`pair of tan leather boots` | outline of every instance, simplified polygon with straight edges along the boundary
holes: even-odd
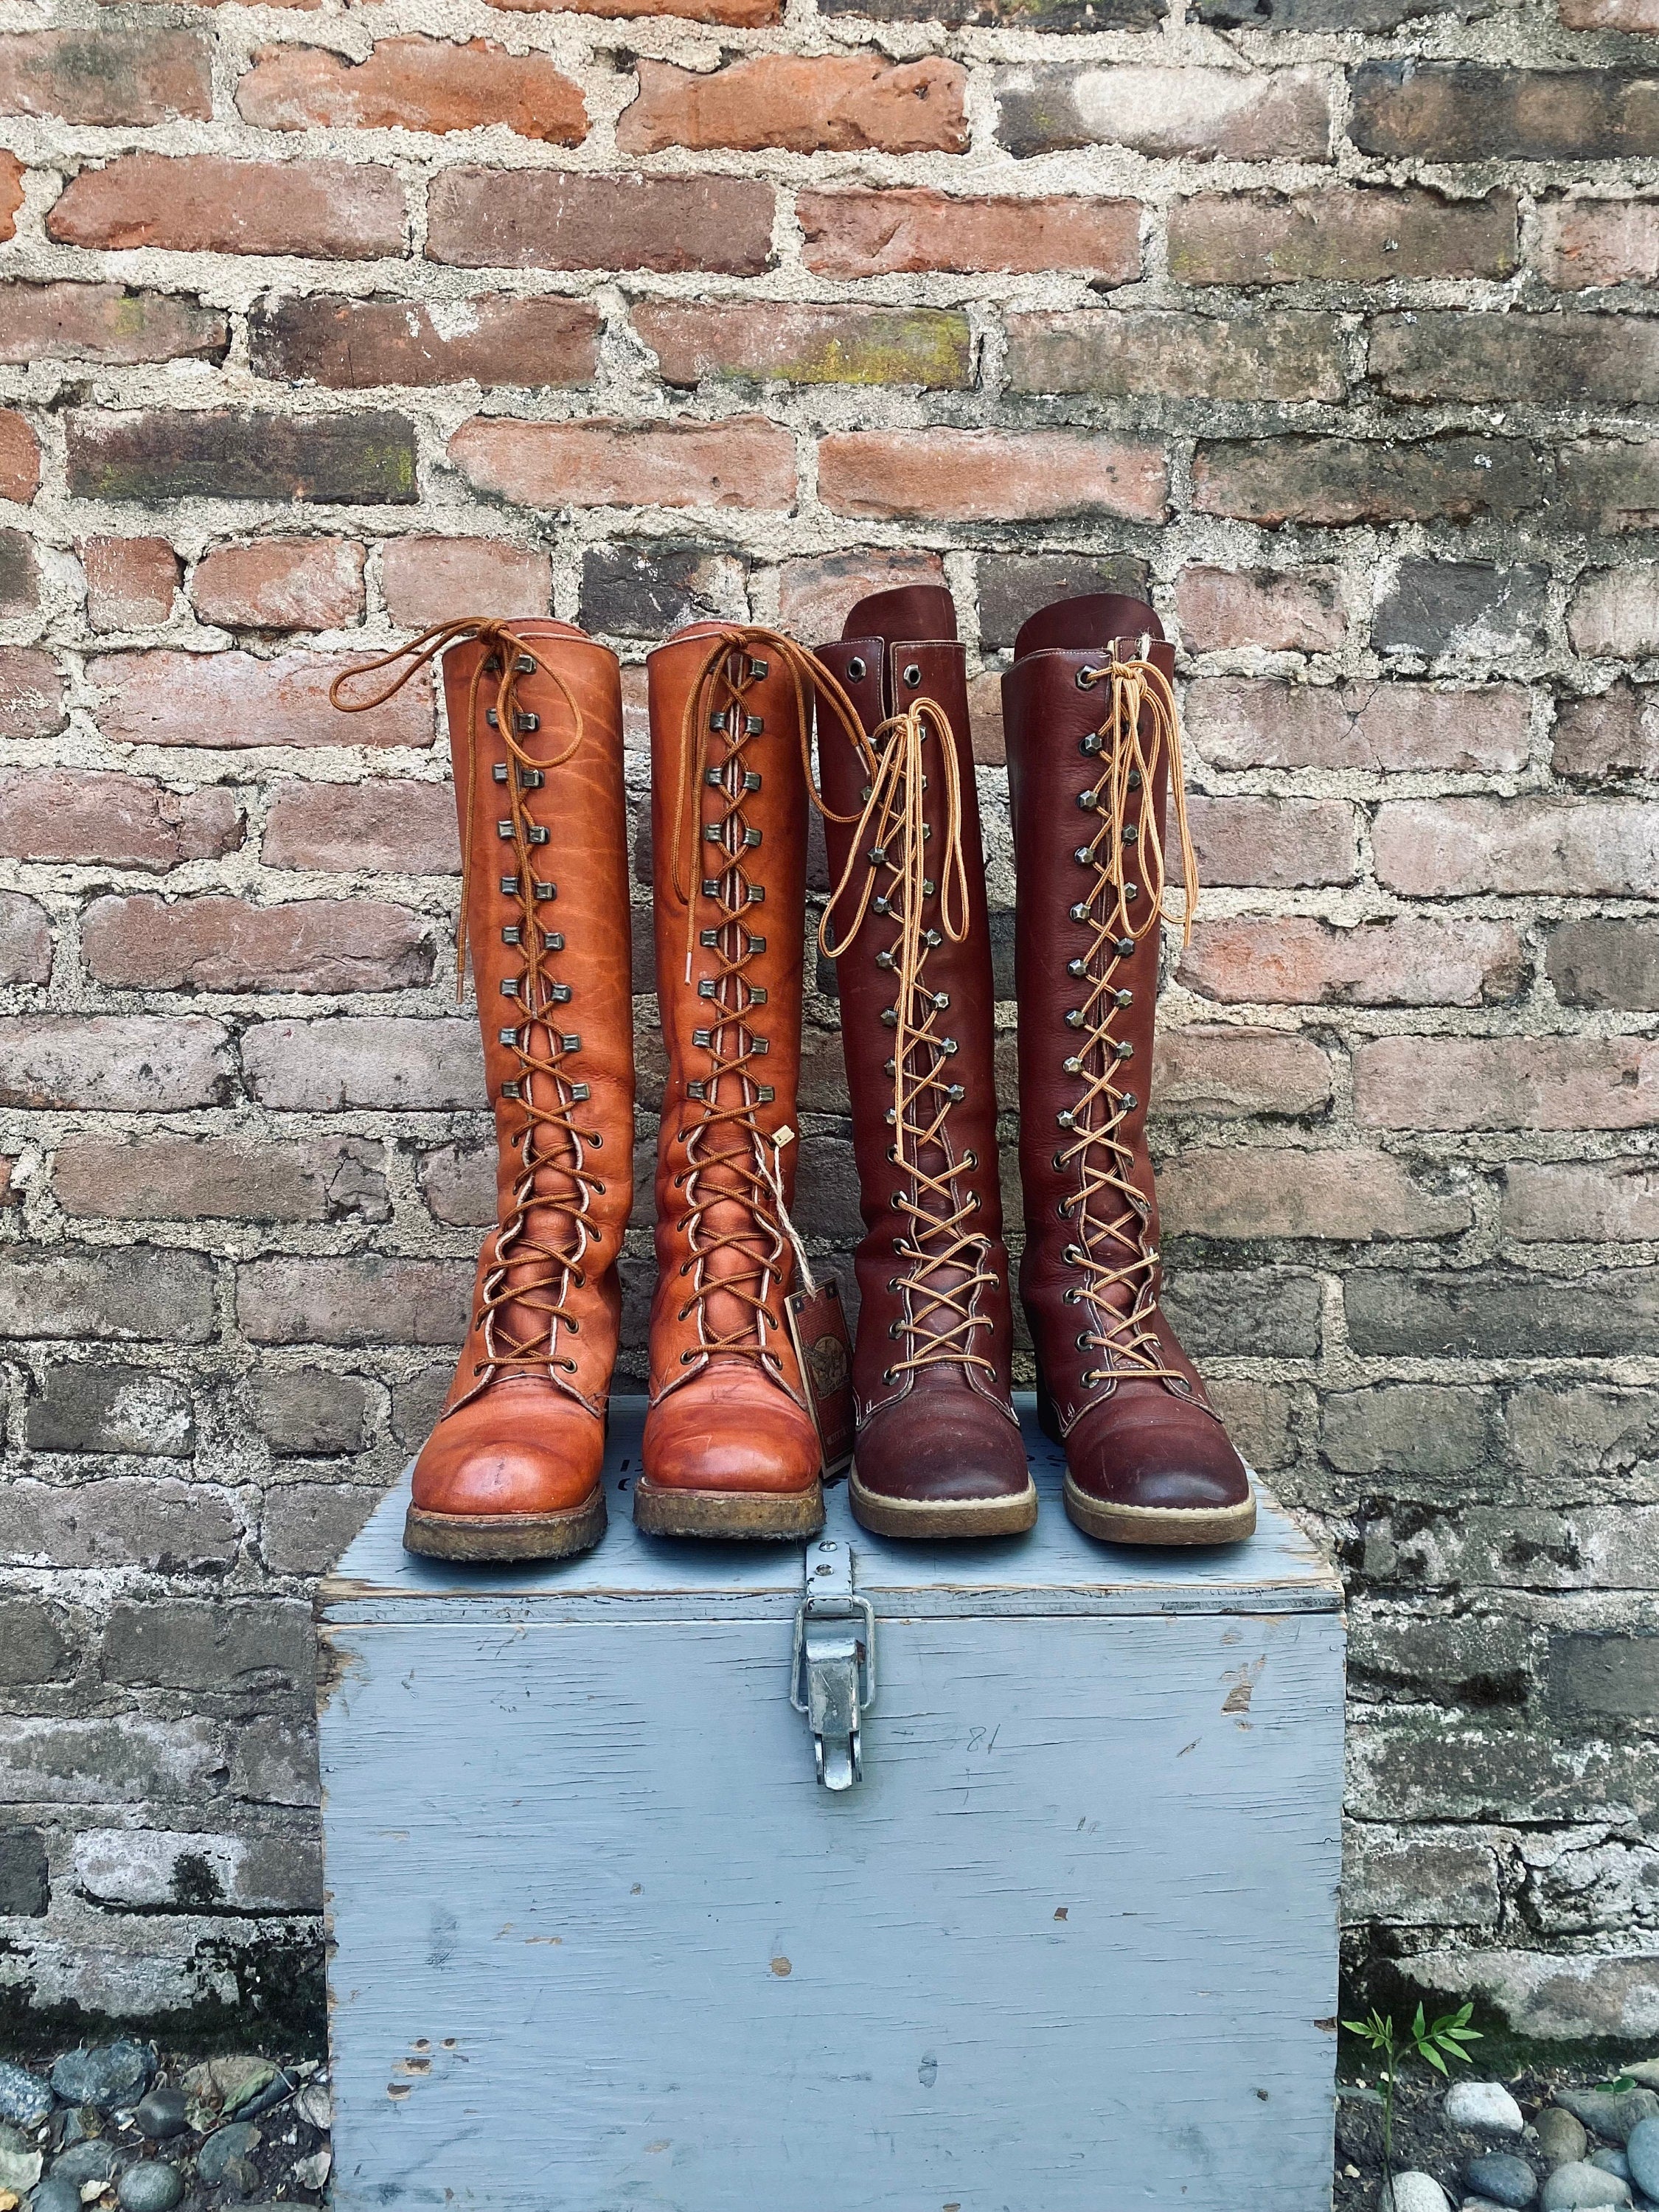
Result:
[[[796,1179],[809,806],[823,813],[832,886],[818,937],[836,970],[866,1237],[859,1248],[851,1503],[860,1522],[884,1534],[929,1540],[1008,1536],[1031,1528],[1038,1504],[1011,1397],[1013,1328],[998,1175],[991,944],[963,651],[948,591],[915,586],[863,600],[838,641],[811,654],[775,630],[703,623],[681,630],[649,656],[653,892],[664,1080],[655,1185],[657,1282],[649,1324],[649,1403],[633,1510],[640,1528],[665,1537],[802,1539],[822,1525],[826,1376],[794,1321],[811,1277],[789,1214]],[[592,1546],[605,1530],[604,1431],[622,1314],[618,1260],[633,1202],[634,1074],[628,848],[619,663],[570,624],[478,619],[443,625],[337,685],[338,704],[368,708],[441,653],[464,856],[459,960],[471,950],[498,1144],[498,1221],[479,1259],[470,1329],[445,1409],[416,1462],[405,1544],[457,1561],[562,1557]],[[1025,1236],[1020,1286],[1037,1355],[1041,1421],[1065,1445],[1066,1511],[1092,1536],[1158,1546],[1237,1541],[1255,1526],[1250,1481],[1160,1308],[1156,1201],[1145,1138],[1169,823],[1193,907],[1170,648],[1150,605],[1102,595],[1059,603],[1026,623],[1003,687],[1018,878],[1015,955]],[[390,689],[366,694],[358,678],[395,669]]]

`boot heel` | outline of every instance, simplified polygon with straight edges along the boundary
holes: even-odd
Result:
[[[1060,1445],[1063,1441],[1059,1419],[1039,1360],[1036,1365],[1036,1388],[1038,1422],[1042,1433],[1051,1442]]]

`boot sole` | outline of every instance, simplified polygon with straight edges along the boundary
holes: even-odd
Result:
[[[1064,1503],[1068,1516],[1085,1534],[1116,1544],[1170,1547],[1218,1546],[1240,1542],[1253,1534],[1258,1516],[1254,1496],[1232,1507],[1198,1509],[1162,1508],[1106,1504],[1083,1492],[1068,1473],[1064,1484]]]
[[[643,1533],[657,1536],[718,1540],[783,1541],[817,1534],[825,1521],[822,1481],[796,1493],[755,1492],[684,1489],[652,1484],[642,1477],[635,1484],[633,1516],[635,1527]]]
[[[1007,1498],[962,1500],[912,1500],[890,1498],[862,1486],[854,1464],[849,1479],[849,1500],[855,1520],[873,1533],[901,1540],[968,1540],[1027,1533],[1038,1518],[1038,1498],[1035,1484],[1029,1481],[1024,1492]]]
[[[564,1559],[591,1549],[605,1533],[608,1521],[603,1489],[598,1489],[579,1507],[544,1514],[462,1515],[434,1511],[410,1505],[406,1518],[403,1547],[413,1554],[454,1562],[481,1563]]]

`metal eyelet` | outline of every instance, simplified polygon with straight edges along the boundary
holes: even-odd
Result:
[[[902,672],[902,680],[908,688],[915,689],[920,687],[922,680],[922,672],[918,664],[912,663],[906,665]]]
[[[967,1170],[975,1169],[978,1164],[978,1157],[975,1150],[970,1149],[963,1154],[963,1165]]]
[[[695,1352],[688,1350],[682,1352],[680,1356],[680,1364],[690,1364],[697,1355]]]
[[[603,1148],[603,1134],[599,1132],[593,1132],[589,1134],[589,1142],[592,1149],[597,1150]]]
[[[1092,689],[1103,672],[1097,668],[1085,665],[1078,671],[1076,679],[1077,688],[1085,691]]]
[[[866,664],[860,656],[850,657],[848,665],[848,674],[849,680],[856,683],[863,679],[866,672]]]
[[[1079,1333],[1075,1339],[1076,1348],[1085,1351],[1090,1348],[1091,1337],[1085,1333]]]
[[[890,1339],[897,1339],[902,1333],[902,1325],[896,1322],[890,1323],[888,1333]]]
[[[882,1378],[884,1383],[890,1385],[896,1381],[896,1370],[891,1366],[883,1370]]]

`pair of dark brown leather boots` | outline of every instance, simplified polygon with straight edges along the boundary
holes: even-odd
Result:
[[[1012,1322],[998,1191],[990,939],[962,653],[946,591],[885,593],[855,608],[842,641],[813,657],[775,631],[702,623],[649,656],[656,976],[667,1066],[658,1152],[649,1405],[633,1511],[643,1530],[670,1536],[799,1539],[822,1525],[823,1446],[787,1303],[805,1263],[788,1216],[796,1167],[808,803],[823,807],[835,883],[822,940],[836,960],[862,1206],[853,1507],[881,1533],[931,1538],[1018,1534],[1035,1521],[1037,1504],[1011,1400]],[[444,1411],[416,1463],[405,1542],[453,1560],[557,1558],[590,1547],[604,1531],[604,1425],[622,1307],[617,1262],[632,1203],[633,1074],[628,859],[617,658],[567,623],[452,623],[353,676],[442,659],[464,851],[460,959],[470,945],[498,1139],[498,1222],[480,1255],[470,1330]],[[1157,1305],[1156,1206],[1142,1130],[1157,971],[1164,794],[1176,752],[1169,652],[1139,602],[1073,601],[1027,624],[1006,684],[1020,885],[1017,953],[1027,1241],[1021,1282],[1038,1351],[1042,1420],[1066,1444],[1066,1510],[1093,1534],[1151,1544],[1232,1540],[1254,1522],[1249,1480]],[[344,679],[337,702],[361,709],[380,701]],[[811,779],[815,707],[822,797]]]

